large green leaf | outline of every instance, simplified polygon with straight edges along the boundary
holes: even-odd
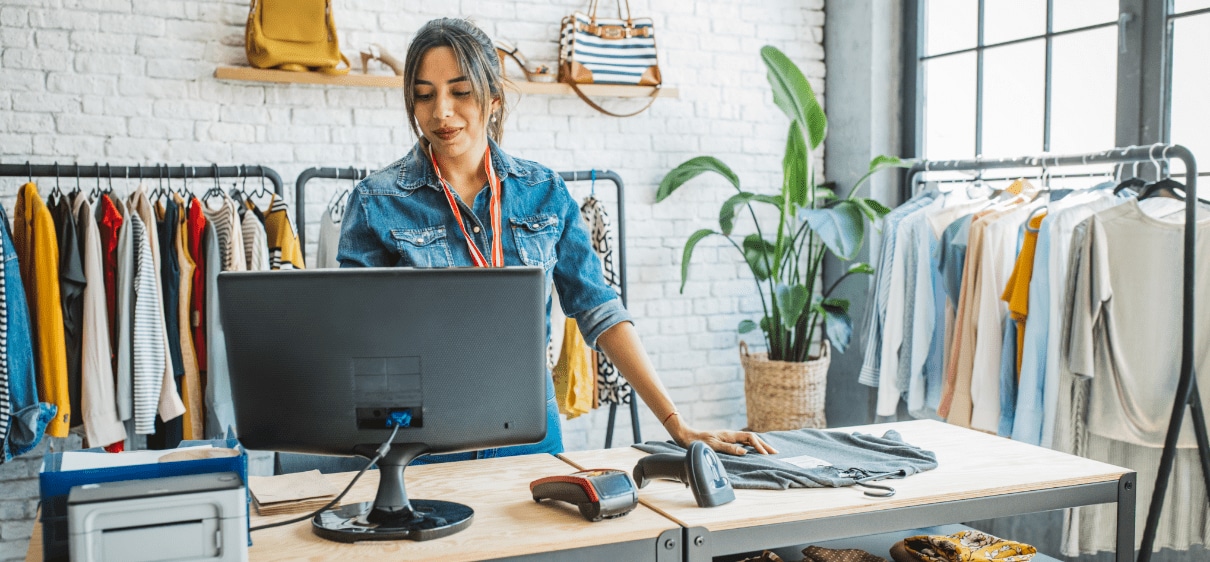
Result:
[[[808,160],[809,156],[798,121],[791,121],[783,161],[784,181],[784,189],[788,192],[790,201],[801,207],[808,206],[810,184],[808,176],[809,172]]]
[[[695,247],[702,239],[712,234],[719,234],[709,229],[703,229],[695,232],[690,236],[686,243],[683,253],[681,268],[681,272],[682,282],[680,288],[680,293],[683,293],[684,288],[688,278],[690,260]]]
[[[839,258],[849,261],[855,257],[860,248],[864,234],[864,225],[862,213],[857,206],[850,201],[845,200],[832,207],[821,209],[801,209],[798,214],[799,218],[806,221],[811,229],[816,233],[831,252]]]
[[[757,280],[762,281],[768,279],[770,275],[770,266],[773,260],[772,253],[776,250],[773,244],[760,238],[757,234],[751,234],[745,238],[743,242],[744,256]]]
[[[857,181],[850,192],[850,198],[856,197],[857,189],[874,174],[879,171],[890,168],[909,168],[917,162],[912,159],[903,159],[893,156],[880,155],[871,160],[868,172]]]
[[[675,190],[691,179],[705,172],[714,172],[724,176],[737,190],[741,189],[738,176],[725,164],[716,158],[709,156],[699,156],[684,162],[672,170],[662,179],[656,195],[656,201],[660,202],[669,196]]]
[[[858,207],[865,216],[872,222],[876,222],[891,211],[879,202],[870,198],[862,198],[858,197],[847,199]]]
[[[810,291],[806,286],[798,285],[777,284],[774,289],[777,300],[777,305],[783,324],[788,327],[796,325],[800,316],[804,311],[810,298]]]
[[[851,340],[852,332],[852,322],[847,312],[847,301],[843,307],[825,300],[820,306],[825,311],[824,318],[825,332],[830,342],[838,353],[844,353]]]
[[[749,319],[745,319],[739,323],[738,328],[738,332],[742,334],[750,332],[754,330],[758,327],[756,323]]]
[[[818,148],[826,135],[827,119],[808,81],[801,71],[784,53],[772,46],[766,46],[761,49],[762,59],[768,70],[767,76],[773,90],[774,102],[789,118],[798,122],[807,131],[811,149]]]
[[[741,192],[726,200],[720,210],[719,222],[723,235],[730,235],[734,227],[734,221],[737,211],[740,206],[748,204],[752,201],[756,201],[771,204],[781,208],[781,200],[772,196],[756,194],[749,192]]]

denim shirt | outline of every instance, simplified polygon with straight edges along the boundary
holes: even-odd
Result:
[[[33,353],[31,321],[21,277],[17,253],[14,245],[8,216],[0,205],[0,244],[4,245],[4,263],[2,275],[5,279],[5,297],[7,305],[7,367],[9,379],[9,396],[12,412],[7,435],[0,443],[1,455],[0,464],[30,451],[39,444],[47,426],[57,413],[56,405],[39,402]]]
[[[617,323],[632,320],[615,291],[605,283],[601,262],[591,247],[589,234],[578,207],[559,175],[538,163],[508,156],[489,138],[493,166],[501,182],[501,224],[505,266],[540,266],[545,269],[546,337],[550,339],[551,283],[559,292],[561,306],[566,315],[575,320],[587,343],[595,349],[598,336]],[[473,267],[469,249],[426,153],[418,142],[406,157],[362,180],[347,199],[337,257],[341,267]],[[489,255],[492,237],[489,208],[490,192],[483,188],[469,207],[454,193],[468,233],[485,257]]]

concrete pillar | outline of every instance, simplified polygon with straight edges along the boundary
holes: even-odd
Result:
[[[825,61],[828,87],[826,109],[829,126],[825,146],[826,181],[835,182],[840,196],[847,196],[854,184],[868,169],[869,160],[880,154],[900,155],[902,91],[902,2],[898,0],[846,0],[826,2],[825,10]],[[870,278],[848,278],[833,296],[851,300],[850,316],[854,319],[854,337],[845,354],[833,354],[828,380],[826,411],[830,427],[874,422],[874,395],[869,388],[857,382],[864,354],[866,305],[870,295]],[[861,189],[891,208],[899,203],[899,174],[886,170]],[[828,256],[824,264],[823,286],[828,287],[849,267],[847,263]],[[868,229],[866,241],[857,260],[868,262],[876,261],[880,245],[879,233]]]

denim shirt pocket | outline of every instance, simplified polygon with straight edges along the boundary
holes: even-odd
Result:
[[[392,229],[391,234],[404,265],[420,268],[439,268],[450,267],[452,263],[452,258],[447,241],[446,229],[443,225],[425,228],[415,229]]]
[[[554,214],[543,214],[524,217],[510,217],[511,228],[521,261],[526,265],[533,266],[540,266],[549,272],[557,261],[556,246],[560,235],[558,217]]]

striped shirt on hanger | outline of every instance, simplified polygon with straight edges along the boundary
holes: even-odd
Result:
[[[167,357],[161,326],[163,317],[155,283],[155,268],[146,226],[137,214],[131,213],[129,217],[135,251],[133,346],[133,378],[135,430],[140,434],[150,434],[155,432],[155,417],[161,391],[162,377]]]

